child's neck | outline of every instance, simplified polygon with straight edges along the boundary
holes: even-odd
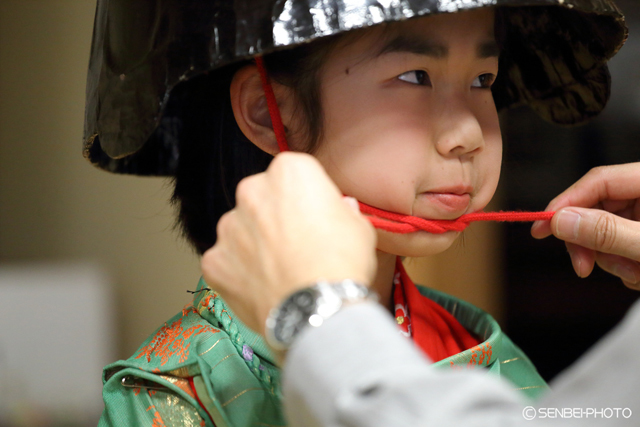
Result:
[[[396,264],[396,255],[391,254],[379,251],[377,251],[378,269],[371,288],[377,292],[380,298],[379,302],[392,313],[394,312],[392,304],[393,280]]]

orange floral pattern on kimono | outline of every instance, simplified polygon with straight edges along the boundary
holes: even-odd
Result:
[[[190,316],[197,313],[194,307],[183,309],[183,316],[169,325],[167,324],[160,328],[148,345],[142,347],[136,359],[144,358],[150,363],[152,357],[157,357],[161,359],[160,364],[162,367],[168,362],[171,357],[178,356],[179,358],[178,363],[182,363],[188,359],[190,343],[185,344],[186,340],[193,336],[208,332],[213,334],[219,332],[219,330],[210,326],[199,324],[190,327],[184,328],[182,323],[186,320],[190,320]],[[197,319],[196,315],[193,320]]]
[[[152,427],[166,427],[159,413],[155,408],[153,405],[146,409],[148,411],[152,409],[154,410],[154,415]]]
[[[468,363],[467,366],[478,365],[482,365],[484,364],[488,366],[490,364],[492,355],[492,348],[491,344],[487,343],[483,343],[470,349],[472,353],[471,358]]]

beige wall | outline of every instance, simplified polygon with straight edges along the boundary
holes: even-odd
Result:
[[[189,299],[185,289],[194,289],[199,275],[197,259],[173,230],[172,208],[167,205],[171,187],[165,180],[111,175],[93,168],[81,156],[85,80],[92,29],[95,2],[83,0],[0,0],[0,261],[4,264],[20,261],[90,259],[99,261],[112,276],[115,288],[121,338],[119,355],[129,355],[153,329],[181,309]]]
[[[189,299],[184,290],[194,288],[199,275],[198,260],[172,229],[172,211],[167,202],[171,187],[165,180],[111,175],[93,168],[81,157],[81,148],[85,79],[95,3],[87,0],[0,0],[0,260],[3,264],[26,261],[91,259],[100,262],[112,276],[118,305],[121,358],[130,354],[153,329],[179,310]],[[467,234],[465,248],[456,247],[438,259],[408,263],[416,281],[449,290],[499,314],[499,283],[496,279],[496,235],[476,224]]]

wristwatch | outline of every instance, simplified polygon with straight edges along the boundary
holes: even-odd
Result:
[[[308,326],[317,327],[334,314],[346,303],[365,301],[378,301],[377,294],[365,286],[348,279],[338,282],[318,281],[312,286],[297,291],[288,297],[279,307],[272,309],[266,321],[266,335],[268,343],[276,350],[287,350],[299,333]]]

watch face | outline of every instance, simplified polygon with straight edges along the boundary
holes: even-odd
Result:
[[[311,315],[315,313],[317,292],[311,289],[307,289],[295,293],[286,301],[282,304],[277,317],[273,331],[274,337],[280,342],[288,345],[303,327],[308,326],[308,320]]]

